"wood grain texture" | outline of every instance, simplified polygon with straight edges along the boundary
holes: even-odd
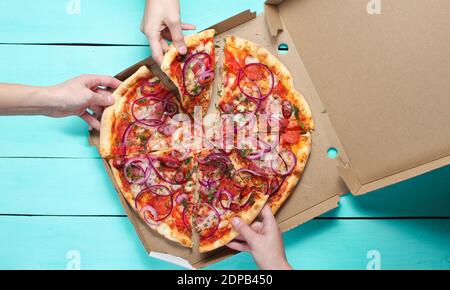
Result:
[[[148,47],[109,47],[87,46],[46,46],[0,45],[0,82],[21,83],[40,86],[55,84],[85,73],[95,74],[114,75],[125,68],[148,56],[149,52]],[[88,145],[87,132],[88,127],[79,117],[72,117],[61,119],[54,119],[43,117],[0,117],[0,128],[5,128],[0,139],[0,157],[97,157],[98,155],[95,149]]]
[[[76,1],[68,0],[53,1],[55,0],[33,1],[28,0],[23,2],[11,1],[0,1],[0,11],[9,11],[0,17],[0,43],[84,43],[107,44],[132,44],[147,45],[148,41],[140,31],[140,25],[144,9],[144,1],[138,0],[80,0],[80,9],[71,8],[68,4]],[[199,29],[203,29],[245,10],[250,8],[261,13],[263,6],[264,0],[237,0],[215,1],[213,6],[210,0],[181,0],[182,22],[196,24]]]
[[[284,235],[288,259],[295,269],[365,269],[372,258],[367,258],[369,251],[377,251],[381,258],[380,263],[381,269],[450,269],[448,246],[450,242],[450,220],[389,220],[367,221],[315,220],[291,231]],[[28,217],[0,217],[0,239],[3,245],[0,249],[0,269],[65,269],[72,258],[66,256],[72,251],[79,253],[81,269],[176,269],[176,266],[148,257],[135,234],[129,221],[125,218]],[[244,253],[215,264],[207,269],[255,269],[255,265],[249,255]]]

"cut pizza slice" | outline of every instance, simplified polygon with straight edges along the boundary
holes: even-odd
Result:
[[[172,45],[164,56],[162,63],[161,68],[177,86],[180,93],[181,103],[183,107],[188,113],[193,114],[196,106],[200,106],[204,115],[207,111],[211,97],[213,86],[213,82],[215,74],[215,50],[214,37],[215,31],[210,29],[184,38],[187,45],[188,51],[186,55],[179,55],[177,49]]]
[[[172,136],[176,130],[186,125],[186,123],[176,119],[177,114],[183,112],[180,104],[175,94],[169,91],[162,83],[158,77],[154,76],[146,66],[142,66],[138,71],[120,85],[113,95],[116,100],[115,104],[105,109],[102,118],[100,136],[100,153],[103,158],[109,158],[123,156],[131,156],[150,152],[167,150],[170,146]]]
[[[176,151],[168,151],[128,157],[121,157],[110,160],[109,163],[118,187],[129,204],[140,216],[148,226],[170,240],[175,241],[186,247],[192,247],[192,216],[196,184],[196,168],[192,155],[181,157]]]
[[[245,170],[252,174],[254,178],[262,178],[266,179],[268,184],[267,193],[269,197],[268,202],[274,214],[277,212],[290,195],[301,178],[307,163],[311,148],[311,133],[308,132],[303,134],[298,134],[299,138],[295,144],[281,144],[276,139],[272,140],[269,138],[278,138],[273,136],[264,138],[260,135],[255,142],[249,141],[248,144],[252,144],[250,148],[236,149],[229,155],[236,169]]]
[[[314,129],[314,125],[311,112],[307,103],[302,95],[295,90],[291,75],[285,66],[266,49],[250,41],[234,36],[226,36],[225,41],[223,71],[219,94],[219,107],[222,113],[250,113],[267,115],[268,122],[278,121],[282,127],[299,128],[301,132],[307,132]],[[294,139],[292,134],[285,137],[288,141]]]
[[[199,252],[206,252],[211,251],[227,244],[238,236],[231,223],[232,218],[239,217],[247,224],[251,224],[258,215],[269,197],[266,193],[268,188],[268,184],[264,178],[244,178],[248,173],[244,170],[235,170],[231,161],[228,156],[222,153],[205,150],[198,158],[198,183],[199,183],[197,200],[195,204],[194,215],[196,228],[199,235]]]

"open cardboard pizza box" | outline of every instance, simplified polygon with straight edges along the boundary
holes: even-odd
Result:
[[[265,13],[258,16],[248,10],[213,26],[218,33],[217,42],[223,48],[223,35],[231,34],[248,39],[264,46],[280,59],[292,73],[296,87],[306,98],[312,110],[316,126],[313,136],[312,151],[304,174],[298,186],[276,216],[281,228],[286,231],[336,207],[341,196],[349,191],[357,196],[446,165],[450,163],[450,53],[448,43],[448,19],[446,15],[450,9],[450,2],[446,0],[429,1],[417,0],[375,1],[335,0],[274,0],[265,2]],[[202,268],[236,253],[224,247],[202,255],[195,249],[186,249],[163,238],[158,234],[150,230],[119,194],[120,199],[144,246],[150,255],[189,268]],[[124,80],[145,63],[156,73],[162,75],[159,69],[149,58],[123,71],[117,77]],[[336,148],[339,154],[335,160],[327,157],[328,148]],[[98,134],[92,134],[91,139],[92,144],[98,144]],[[280,43],[287,53],[279,54],[278,50]],[[109,166],[105,161],[105,166],[114,182]]]

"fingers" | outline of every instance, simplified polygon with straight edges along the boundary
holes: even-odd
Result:
[[[263,224],[262,222],[257,221],[253,223],[250,227],[257,233],[261,233],[262,230],[264,225]],[[241,241],[245,241],[245,240],[240,234],[237,238],[236,236],[236,240]]]
[[[84,113],[80,116],[85,122],[89,124],[89,126],[97,130],[100,130],[100,122],[93,116],[86,111],[85,113]]]
[[[183,55],[187,53],[187,49],[182,32],[182,27],[178,20],[167,24],[168,28],[169,28],[172,39],[174,45],[177,49],[179,53]]]
[[[100,117],[101,116],[103,112],[103,108],[99,106],[95,105],[92,105],[88,108],[92,110],[96,117]]]
[[[235,241],[229,242],[226,246],[234,250],[242,252],[246,252],[250,251],[250,246],[249,248],[248,244]]]
[[[95,90],[97,87],[102,86],[112,88],[112,89],[116,89],[121,83],[121,81],[115,78],[110,76],[92,75],[84,75],[84,76],[87,80],[87,86],[91,89]]]
[[[252,228],[239,218],[235,217],[232,221],[232,224],[235,229],[246,242],[251,245],[254,239],[257,238],[257,234]]]
[[[115,103],[115,99],[114,98],[111,94],[97,93],[93,93],[91,100],[91,105],[95,106],[106,107],[113,105]]]
[[[270,207],[266,204],[263,208],[260,214],[263,219],[264,226],[265,225],[269,226],[277,226],[277,223]]]
[[[163,49],[160,42],[161,38],[159,33],[154,33],[156,34],[150,34],[149,39],[150,46],[152,54],[152,58],[159,64],[161,64],[163,57]]]
[[[169,45],[165,39],[160,39],[160,41],[161,47],[164,53],[166,53],[169,48]]]
[[[192,24],[184,23],[182,24],[181,25],[182,30],[195,30],[196,28],[196,26]]]

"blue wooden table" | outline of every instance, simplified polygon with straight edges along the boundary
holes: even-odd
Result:
[[[122,208],[95,149],[89,146],[87,139],[87,125],[77,118],[53,119],[42,117],[0,117],[0,193],[0,269],[64,269],[68,268],[99,269],[174,269],[178,267],[147,256]],[[361,197],[345,196],[337,209],[283,235],[289,260],[296,269],[362,269],[371,268],[394,269],[450,269],[450,165],[435,171]],[[16,82],[37,85],[50,85],[84,73],[107,74],[112,75],[149,55],[146,38],[138,31],[143,9],[143,0],[21,0],[23,1],[0,1],[0,82]],[[207,0],[182,1],[182,15],[185,22],[196,23],[200,30],[247,8],[261,12],[263,0],[238,0],[214,1],[214,6]],[[254,269],[255,265],[248,254],[243,253],[213,265],[208,269]]]

